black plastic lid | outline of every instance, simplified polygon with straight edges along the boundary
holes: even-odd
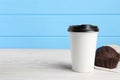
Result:
[[[71,32],[99,32],[99,30],[97,26],[88,24],[83,24],[81,25],[73,25],[68,28],[68,31]]]

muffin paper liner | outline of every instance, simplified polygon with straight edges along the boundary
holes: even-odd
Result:
[[[120,62],[119,62],[116,68],[112,69],[101,67],[96,66],[93,68],[100,70],[111,72],[113,72],[120,73]]]

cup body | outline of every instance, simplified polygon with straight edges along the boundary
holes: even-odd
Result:
[[[90,72],[94,70],[95,55],[96,47],[97,37],[99,30],[97,26],[93,25],[85,24],[81,24],[83,25],[73,25],[68,28],[69,33],[70,31],[70,35],[71,51],[72,65],[72,69],[77,72]]]
[[[70,32],[70,36],[71,50],[72,64],[72,68],[74,71],[81,72],[90,72],[94,70],[95,53],[96,49],[96,45],[98,32]]]

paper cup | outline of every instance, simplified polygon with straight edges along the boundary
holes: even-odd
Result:
[[[98,26],[88,25],[72,25],[74,26],[70,26],[68,30],[70,33],[71,50],[72,64],[72,69],[77,72],[90,72],[94,70],[94,66],[95,56],[96,46],[98,31],[99,31],[97,27]]]

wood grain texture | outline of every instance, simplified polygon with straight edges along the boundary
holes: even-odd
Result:
[[[69,37],[68,39],[69,32],[68,34],[67,29],[69,25],[84,24],[91,24],[98,25],[100,29],[98,41],[98,46],[105,45],[105,44],[114,43],[119,44],[120,36],[120,30],[119,32],[120,26],[119,28],[120,22],[120,1],[118,0],[91,0],[42,0],[0,0],[0,48],[68,48],[70,47],[69,42]]]

